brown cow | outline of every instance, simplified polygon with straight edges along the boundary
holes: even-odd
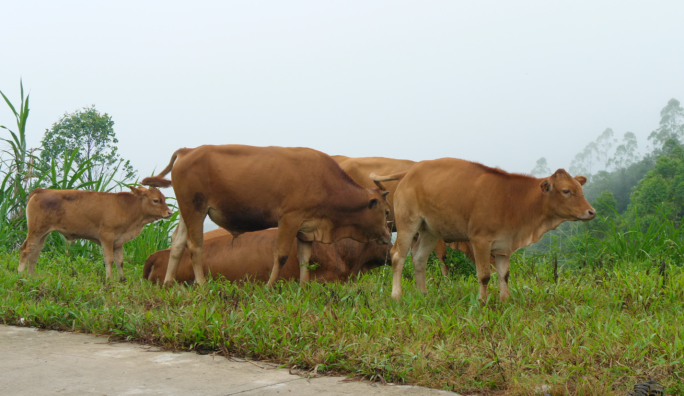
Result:
[[[490,275],[489,258],[493,253],[500,284],[500,297],[502,301],[509,297],[508,285],[510,254],[519,248],[537,242],[547,231],[552,230],[565,221],[581,220],[586,221],[593,219],[597,214],[583,195],[582,187],[588,179],[580,174],[574,178],[561,168],[549,177],[540,179],[529,176],[509,173],[477,163],[451,158],[419,162],[403,177],[395,193],[395,215],[398,232],[397,239],[392,251],[393,277],[392,297],[397,300],[401,297],[401,274],[406,256],[416,233],[420,234],[412,255],[417,286],[422,293],[426,293],[425,278],[425,269],[428,256],[440,238],[447,242],[470,241],[473,246],[478,277],[480,284],[480,300],[484,302]],[[399,179],[403,174],[375,178],[381,182],[387,179]]]
[[[390,241],[390,233],[386,223],[390,208],[384,192],[364,188],[350,178],[329,155],[307,148],[259,147],[239,145],[207,146],[190,149],[180,149],[174,153],[168,166],[158,176],[145,178],[142,184],[163,187],[173,185],[181,215],[176,238],[172,241],[170,261],[164,284],[174,282],[179,261],[187,243],[192,259],[196,282],[201,285],[205,281],[202,266],[203,221],[207,215],[218,225],[228,230],[236,237],[241,233],[279,227],[269,287],[278,279],[280,269],[288,259],[292,241],[297,238],[300,264],[308,264],[313,241],[329,243],[345,238],[351,238],[360,242],[376,241],[387,245]],[[309,279],[308,265],[301,265],[300,280],[303,284]],[[162,178],[173,169],[173,182]]]
[[[169,218],[173,213],[166,204],[164,196],[157,188],[131,187],[132,192],[109,193],[75,190],[36,189],[29,195],[26,211],[28,230],[27,238],[21,247],[20,263],[18,269],[19,274],[28,267],[28,273],[32,274],[46,238],[51,231],[56,231],[62,234],[67,240],[86,239],[101,245],[106,266],[106,277],[112,279],[112,260],[116,263],[120,277],[124,277],[123,268],[123,244],[137,237],[141,232],[144,225],[162,218]]]
[[[222,276],[229,281],[268,281],[273,263],[273,257],[278,229],[271,229],[247,233],[236,239],[223,228],[204,233],[203,252],[202,250],[204,270],[209,271],[212,277]],[[320,265],[315,269],[311,269],[310,276],[319,281],[347,281],[349,277],[383,265],[388,261],[390,245],[379,245],[375,242],[361,243],[348,238],[329,244],[313,242],[310,262]],[[146,260],[143,271],[143,278],[158,283],[164,280],[170,255],[170,248],[153,254]],[[280,271],[280,278],[288,280],[299,279],[300,274],[299,261],[297,255],[297,243],[293,240],[287,261]],[[195,278],[189,253],[185,252],[181,260],[175,280],[179,282],[192,282]]]
[[[388,200],[391,207],[393,206],[394,198],[394,193],[399,183],[399,179],[393,180],[389,179],[382,183],[371,179],[371,174],[378,175],[401,174],[406,172],[412,168],[416,163],[416,161],[381,157],[349,157],[337,155],[332,157],[340,166],[345,171],[358,183],[365,188],[373,188],[377,186],[388,191]],[[447,276],[449,272],[445,262],[447,252],[445,243],[440,239],[437,243],[434,250],[436,256],[440,263],[440,268],[444,276]],[[472,253],[472,247],[469,242],[456,242],[449,245],[450,248],[464,252],[471,261],[476,262]],[[394,211],[391,209],[389,220],[394,222]],[[491,263],[494,264],[493,258],[490,258]]]

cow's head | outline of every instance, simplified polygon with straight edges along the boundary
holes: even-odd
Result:
[[[369,190],[371,194],[370,195],[365,216],[363,216],[365,220],[363,226],[366,236],[369,241],[375,241],[379,244],[389,244],[391,240],[391,233],[387,222],[389,217],[391,208],[387,199],[388,191],[377,189]]]
[[[391,260],[390,251],[393,244],[378,244],[374,241],[366,242],[358,242],[350,238],[346,238],[337,241],[332,245],[336,253],[335,257],[339,260],[338,266],[345,270],[335,270],[335,276],[342,272],[347,273],[351,276],[359,275],[378,267],[385,265],[391,265]]]
[[[148,223],[153,222],[161,218],[169,218],[174,212],[166,205],[164,196],[159,189],[152,187],[148,188],[142,187],[129,186],[133,194],[140,199],[142,212],[145,218],[144,222]]]
[[[594,219],[596,215],[596,211],[589,203],[584,196],[582,187],[588,179],[584,176],[578,175],[573,178],[570,174],[563,169],[558,169],[554,174],[543,180],[540,186],[543,194],[548,197],[550,205],[550,210],[555,214],[565,220],[579,220],[588,221]]]
[[[368,243],[363,247],[364,251],[359,256],[357,260],[358,264],[358,268],[354,267],[352,273],[361,274],[378,267],[386,265],[391,265],[391,257],[389,253],[392,247],[392,243],[379,245],[374,243]]]

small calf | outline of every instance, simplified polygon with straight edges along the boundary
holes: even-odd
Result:
[[[77,239],[87,239],[102,246],[107,278],[112,278],[112,260],[116,263],[120,276],[123,277],[123,244],[137,237],[141,232],[144,225],[162,218],[169,218],[173,213],[166,204],[164,195],[157,189],[130,186],[131,192],[109,193],[75,190],[36,189],[29,194],[26,212],[28,227],[27,237],[21,248],[21,254],[18,272],[23,272],[28,267],[28,273],[32,274],[46,238],[51,231],[58,231],[69,241]]]

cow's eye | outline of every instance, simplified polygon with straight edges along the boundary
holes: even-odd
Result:
[[[389,216],[390,212],[389,210],[386,210],[386,216]]]
[[[569,194],[570,192],[570,190],[568,189],[564,189],[561,191],[565,194]]]
[[[153,201],[156,205],[157,204],[160,202],[158,199],[154,199]]]

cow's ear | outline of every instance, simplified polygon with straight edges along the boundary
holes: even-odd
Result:
[[[138,196],[142,196],[144,195],[144,191],[140,188],[133,186],[129,186],[129,189],[130,187],[132,193]]]
[[[544,179],[540,185],[541,189],[543,193],[549,193],[551,190],[552,185],[551,184],[548,180],[549,179]]]
[[[372,209],[378,205],[378,199],[374,198],[372,198],[369,203],[368,208],[371,209]]]
[[[387,197],[389,193],[389,191],[385,191],[382,193],[382,197],[385,199],[387,199]]]
[[[581,175],[577,175],[576,177],[575,175],[575,180],[578,181],[581,186],[582,186],[587,182],[587,178],[585,176]]]

